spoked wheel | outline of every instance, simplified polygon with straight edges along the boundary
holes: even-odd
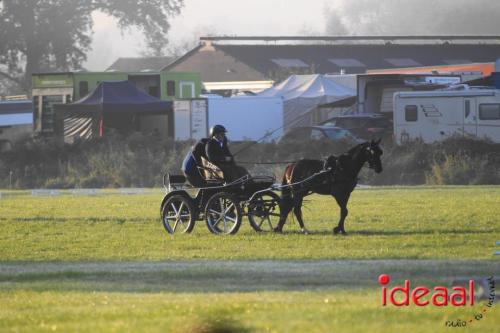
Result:
[[[183,195],[173,195],[164,203],[161,214],[163,224],[166,231],[171,234],[178,233],[189,233],[193,230],[195,222],[195,210],[191,201]]]
[[[252,199],[248,205],[248,217],[250,224],[255,231],[272,231],[278,224],[280,217],[280,205],[279,207],[280,198],[277,194],[271,191],[264,192],[257,195]]]
[[[242,220],[242,211],[238,201],[231,195],[227,193],[215,193],[207,202],[205,213],[205,217],[208,229],[215,234],[236,234],[240,227]]]

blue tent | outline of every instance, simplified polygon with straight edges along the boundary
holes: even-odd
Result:
[[[116,82],[102,82],[91,92],[79,100],[69,104],[61,104],[56,106],[57,112],[91,112],[114,113],[122,113],[126,112],[154,114],[155,113],[165,113],[172,108],[173,103],[169,101],[164,101],[150,95],[141,90],[128,81],[120,81]]]
[[[116,82],[102,82],[91,92],[79,100],[69,104],[55,104],[54,108],[62,128],[65,137],[72,137],[89,138],[103,135],[104,127],[111,127],[120,130],[136,130],[135,126],[137,117],[149,115],[166,115],[173,110],[173,103],[169,101],[163,101],[144,92],[128,81],[120,81]]]

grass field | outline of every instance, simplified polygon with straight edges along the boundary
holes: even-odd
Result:
[[[402,258],[490,259],[500,232],[500,187],[452,187],[448,188],[388,188],[355,190],[350,201],[346,229],[351,234],[347,237],[333,237],[332,228],[337,223],[339,211],[332,198],[324,196],[309,196],[304,210],[305,224],[313,234],[305,236],[297,233],[298,225],[290,217],[283,235],[255,233],[245,219],[240,232],[232,237],[215,237],[209,233],[203,221],[198,223],[192,234],[170,236],[164,231],[159,218],[159,207],[162,193],[133,196],[110,195],[89,197],[80,196],[39,197],[23,196],[5,196],[0,199],[0,254],[3,261],[22,260],[34,261],[69,260],[171,260],[194,259],[362,259]]]
[[[0,331],[59,331],[166,332],[170,331],[198,332],[189,328],[203,323],[233,328],[230,332],[242,332],[246,330],[257,332],[398,332],[402,331],[437,332],[444,330],[446,321],[466,320],[469,329],[478,332],[498,332],[498,309],[485,307],[486,301],[477,302],[476,306],[463,308],[410,307],[402,308],[380,306],[380,291],[376,286],[378,273],[383,272],[400,281],[405,277],[417,285],[449,285],[454,276],[487,276],[493,271],[500,272],[500,262],[478,261],[389,260],[365,261],[202,261],[153,263],[149,262],[49,263],[3,263],[0,278]],[[475,315],[481,313],[484,317],[476,321]]]
[[[219,332],[243,332],[247,330],[257,332],[439,332],[454,330],[444,326],[447,320],[467,320],[468,325],[463,330],[474,332],[498,332],[498,311],[484,314],[484,318],[479,321],[468,322],[477,311],[452,308],[419,308],[415,307],[403,308],[382,308],[377,301],[379,296],[374,290],[364,290],[344,291],[272,292],[217,294],[167,293],[148,294],[138,293],[120,293],[42,292],[22,291],[12,294],[8,292],[1,295],[0,300],[7,311],[3,310],[0,325],[0,331],[16,330],[30,332],[38,331],[85,332],[144,332],[148,331],[161,332],[204,332],[193,328],[203,323],[221,326],[233,329]],[[214,318],[219,318],[218,324]]]
[[[398,285],[405,279],[429,286],[439,284],[447,286],[457,277],[500,276],[500,256],[493,256],[496,240],[500,240],[500,187],[419,187],[415,188],[380,188],[358,189],[353,193],[346,226],[349,236],[332,236],[331,231],[338,218],[338,209],[331,197],[309,196],[304,212],[306,225],[313,234],[299,235],[296,222],[289,220],[284,235],[253,233],[246,220],[237,236],[218,237],[209,233],[203,222],[199,223],[192,234],[170,236],[164,231],[159,219],[160,191],[152,191],[142,195],[126,196],[108,193],[101,196],[85,196],[31,197],[28,192],[2,191],[0,204],[0,332],[95,332],[99,331],[128,332],[209,332],[207,325],[239,332],[436,332],[452,330],[444,325],[447,320],[464,320],[468,323],[464,330],[500,332],[498,304],[483,313],[485,300],[467,308],[438,307],[381,307],[377,276],[388,272]],[[479,313],[484,315],[478,322],[473,316]]]

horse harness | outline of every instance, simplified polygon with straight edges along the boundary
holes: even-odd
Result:
[[[341,165],[341,159],[342,155],[338,157],[332,155],[327,158],[323,163],[323,168],[318,172],[312,175],[304,180],[294,184],[292,182],[292,177],[293,171],[288,175],[286,176],[287,182],[291,188],[298,190],[304,190],[308,192],[303,196],[307,196],[315,192],[310,187],[329,185],[331,188],[335,185],[343,183],[351,183],[354,189],[359,179],[357,177],[354,181],[348,180],[344,180],[338,179],[338,175],[343,169]],[[320,183],[316,184],[311,184],[314,180],[323,175],[327,175]]]

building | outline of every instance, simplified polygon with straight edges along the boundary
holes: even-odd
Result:
[[[195,73],[179,72],[150,72],[132,73],[111,71],[99,72],[82,72],[50,73],[37,73],[32,75],[32,96],[34,108],[34,129],[38,132],[52,133],[54,129],[54,115],[53,104],[66,104],[81,99],[94,89],[100,82],[129,81],[150,95],[170,102],[175,99],[194,98],[201,94],[201,82],[199,74]]]
[[[165,67],[163,71],[199,72],[205,90],[213,92],[226,92],[234,90],[243,90],[258,91],[269,87],[293,74],[358,74],[377,69],[395,69],[441,65],[439,66],[492,62],[500,56],[500,36],[385,36],[375,37],[353,36],[351,37],[201,37],[199,45]]]

